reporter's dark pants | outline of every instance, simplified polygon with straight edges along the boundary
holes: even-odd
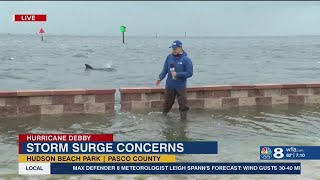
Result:
[[[179,104],[180,118],[183,120],[187,119],[187,113],[189,109],[188,105],[187,104],[187,94],[186,89],[166,89],[165,91],[163,109],[163,114],[167,114],[171,109],[175,101],[176,96]]]

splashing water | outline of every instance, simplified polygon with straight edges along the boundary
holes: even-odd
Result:
[[[106,63],[102,66],[105,68],[112,68],[113,67],[112,62],[113,61],[111,61]]]

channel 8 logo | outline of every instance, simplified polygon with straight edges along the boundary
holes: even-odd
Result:
[[[280,159],[284,157],[283,150],[282,148],[275,148],[274,151],[273,157],[277,159]]]
[[[270,147],[263,147],[261,150],[260,155],[262,159],[271,159],[272,157],[276,159],[280,159],[284,157],[283,150],[282,148],[274,148],[273,153]]]
[[[271,159],[272,155],[272,152],[270,148],[268,147],[263,147],[260,153],[261,158],[264,159]]]

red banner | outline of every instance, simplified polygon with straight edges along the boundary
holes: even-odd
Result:
[[[13,20],[16,22],[46,22],[47,18],[47,15],[45,14],[16,14],[15,16],[14,14]]]
[[[113,135],[111,134],[19,134],[19,143],[24,142],[112,142],[113,140]]]

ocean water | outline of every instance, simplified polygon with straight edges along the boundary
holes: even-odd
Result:
[[[215,37],[189,38],[169,37],[127,37],[126,44],[122,44],[122,37],[108,37],[52,36],[45,37],[45,41],[41,42],[39,37],[35,35],[0,35],[0,82],[2,90],[31,89],[83,88],[115,88],[131,86],[153,86],[162,68],[165,58],[170,52],[169,46],[174,39],[181,39],[187,52],[194,63],[194,75],[189,81],[189,85],[234,84],[275,83],[317,82],[320,74],[320,36],[296,37]],[[107,67],[112,64],[118,71],[114,72],[84,71],[84,63],[89,64],[94,67]]]
[[[146,176],[142,175],[86,176],[18,176],[17,138],[19,133],[113,133],[116,140],[202,140],[219,141],[219,155],[180,155],[176,157],[179,162],[259,162],[259,145],[320,145],[320,106],[284,106],[239,108],[224,110],[200,111],[191,111],[188,121],[180,122],[178,113],[173,112],[165,119],[159,112],[143,113],[119,113],[119,93],[117,93],[116,112],[111,114],[95,115],[69,115],[35,116],[12,118],[0,118],[0,179],[135,179],[320,179],[320,161],[302,161],[302,175],[245,176],[219,175],[214,176],[184,175],[169,176],[165,175]],[[105,37],[51,36],[45,37],[45,41],[41,42],[39,37],[34,35],[0,35],[0,90],[40,89],[81,88],[153,87],[167,54],[171,52],[169,48],[171,42],[180,37],[128,37],[124,45],[120,37]],[[320,37],[213,37],[191,38],[180,38],[185,45],[185,49],[193,61],[194,67],[194,75],[189,81],[189,86],[220,84],[285,83],[294,83],[317,82],[320,72]],[[89,64],[94,67],[113,67],[118,71],[84,71],[84,63]]]

